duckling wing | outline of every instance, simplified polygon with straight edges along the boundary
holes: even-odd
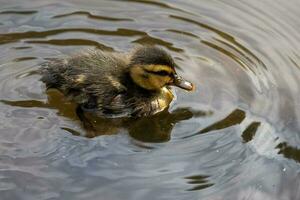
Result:
[[[115,96],[111,99],[104,105],[103,105],[100,110],[99,108],[98,111],[101,110],[101,114],[100,112],[99,114],[106,117],[121,117],[130,116],[132,112],[132,110],[126,103],[126,101],[124,101],[124,94],[121,93]]]

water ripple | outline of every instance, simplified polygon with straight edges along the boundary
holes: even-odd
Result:
[[[39,11],[28,11],[30,10],[26,11],[22,10],[21,11],[13,10],[5,10],[7,11],[2,11],[1,10],[0,15],[3,14],[19,15],[30,15],[35,14]]]
[[[74,12],[63,14],[53,16],[52,18],[62,18],[66,17],[79,15],[82,16],[80,15],[86,16],[91,19],[103,20],[112,21],[133,21],[132,19],[126,18],[120,18],[110,17],[104,16],[94,15],[88,12],[84,11],[77,11],[75,12]]]
[[[24,2],[5,2],[1,10],[0,57],[0,194],[2,199],[94,199],[100,196],[104,199],[153,199],[153,196],[164,199],[299,199],[300,125],[299,98],[300,48],[298,0],[292,0],[287,2],[239,1],[163,1],[138,0],[118,1],[102,1],[90,0],[86,2],[74,1],[58,2],[24,0]],[[57,91],[51,90],[45,91],[45,86],[39,81],[40,76],[34,72],[46,60],[71,53],[80,46],[91,46],[111,51],[116,50],[125,51],[136,44],[153,44],[166,48],[178,64],[180,73],[196,84],[197,91],[188,94],[175,89],[177,99],[172,104],[169,110],[147,118],[108,120],[86,114],[91,126],[87,127],[76,115],[76,106]]]
[[[20,40],[32,38],[43,38],[64,33],[73,32],[79,32],[93,34],[101,35],[120,36],[142,36],[147,34],[145,33],[140,31],[127,29],[118,29],[114,31],[96,29],[80,28],[70,28],[68,29],[57,29],[45,31],[31,31],[15,33],[4,34],[0,34],[0,44],[5,44],[14,42],[18,42]]]

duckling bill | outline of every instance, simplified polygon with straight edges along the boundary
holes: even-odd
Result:
[[[41,80],[45,83],[47,88],[54,88],[60,91],[71,100],[76,102],[85,111],[97,112],[98,115],[106,117],[127,116],[139,117],[152,115],[167,108],[174,97],[169,86],[176,86],[185,90],[190,91],[194,89],[193,84],[185,80],[176,73],[174,59],[166,52],[158,47],[141,47],[128,54],[124,53],[116,53],[97,50],[91,50],[63,59],[53,59],[44,64],[41,70],[42,76]]]

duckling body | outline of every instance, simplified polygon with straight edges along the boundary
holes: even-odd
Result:
[[[83,110],[88,111],[97,112],[98,115],[107,117],[124,116],[138,116],[136,117],[151,115],[163,110],[168,107],[173,98],[173,95],[168,84],[172,79],[166,76],[166,73],[171,76],[173,72],[173,61],[169,55],[164,51],[155,47],[147,47],[136,50],[133,54],[126,54],[107,52],[99,50],[89,50],[84,53],[79,54],[63,59],[53,59],[46,63],[42,69],[42,81],[46,83],[46,88],[55,88],[62,92],[65,96],[79,104]]]

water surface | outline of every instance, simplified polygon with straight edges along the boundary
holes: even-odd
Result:
[[[72,0],[63,1],[0,0],[0,174],[0,199],[131,199],[196,199],[220,200],[227,199],[267,199],[291,200],[300,199],[300,106],[299,102],[300,44],[299,0],[285,1],[183,1],[169,0],[165,1],[137,0],[120,1]],[[168,110],[154,116],[128,122],[104,120],[89,116],[96,131],[85,128],[75,113],[76,104],[68,101],[56,91],[46,91],[43,83],[39,81],[40,76],[34,73],[46,59],[65,56],[86,48],[96,48],[113,51],[127,51],[137,44],[154,44],[166,49],[175,59],[180,68],[179,73],[196,85],[196,92],[190,93],[175,89],[177,98]]]

